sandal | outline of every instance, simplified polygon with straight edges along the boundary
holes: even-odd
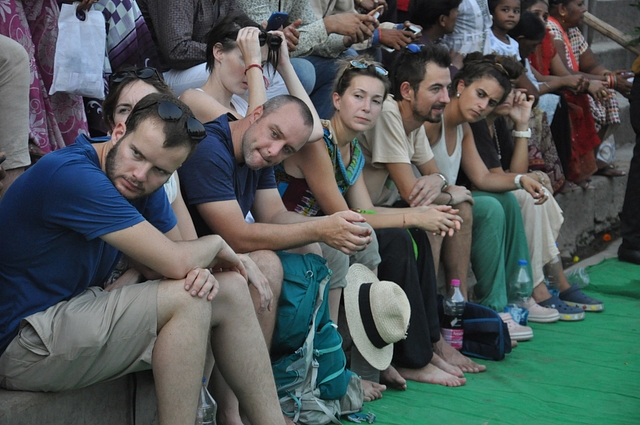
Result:
[[[589,179],[587,179],[580,182],[576,183],[578,187],[579,187],[586,190],[592,189],[596,189],[595,188],[591,186],[591,180]]]
[[[619,177],[626,176],[626,172],[623,171],[618,169],[613,165],[611,164],[607,164],[607,165],[603,167],[598,169],[594,174],[597,175],[609,177]]]
[[[599,312],[604,310],[603,302],[597,299],[590,297],[583,293],[577,285],[573,285],[569,288],[559,293],[559,298],[569,306],[581,308],[585,311]]]

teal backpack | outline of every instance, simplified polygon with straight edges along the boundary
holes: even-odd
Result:
[[[328,301],[329,282],[331,274],[324,259],[314,254],[304,255],[278,252],[284,271],[284,278],[278,306],[278,315],[272,341],[272,366],[281,406],[284,413],[299,424],[320,425],[331,423],[340,424],[339,415],[357,412],[362,408],[363,394],[360,378],[346,368],[346,358],[342,348],[342,339],[335,324],[330,320]]]

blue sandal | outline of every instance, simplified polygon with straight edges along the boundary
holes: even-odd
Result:
[[[585,314],[582,308],[576,307],[572,307],[568,305],[557,296],[554,296],[546,300],[538,303],[540,306],[552,308],[556,309],[560,314],[560,321],[576,321],[583,320]]]
[[[559,298],[568,305],[574,307],[579,307],[585,311],[598,312],[603,311],[604,307],[602,301],[588,296],[582,292],[580,288],[576,285],[572,285],[570,288],[559,293]]]

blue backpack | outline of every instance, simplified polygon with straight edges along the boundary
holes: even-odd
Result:
[[[272,366],[282,410],[297,423],[322,425],[332,422],[338,424],[340,415],[358,411],[362,408],[363,396],[360,378],[346,368],[346,358],[342,348],[342,339],[335,324],[330,320],[328,301],[329,282],[331,274],[324,259],[314,254],[304,255],[278,252],[284,271],[284,278],[278,306],[278,314],[271,348]]]

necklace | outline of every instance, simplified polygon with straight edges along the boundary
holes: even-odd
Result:
[[[492,137],[497,149],[498,157],[501,161],[502,157],[501,154],[501,150],[499,142],[497,136],[497,132],[495,124],[495,121],[492,125],[493,129],[493,137]]]

